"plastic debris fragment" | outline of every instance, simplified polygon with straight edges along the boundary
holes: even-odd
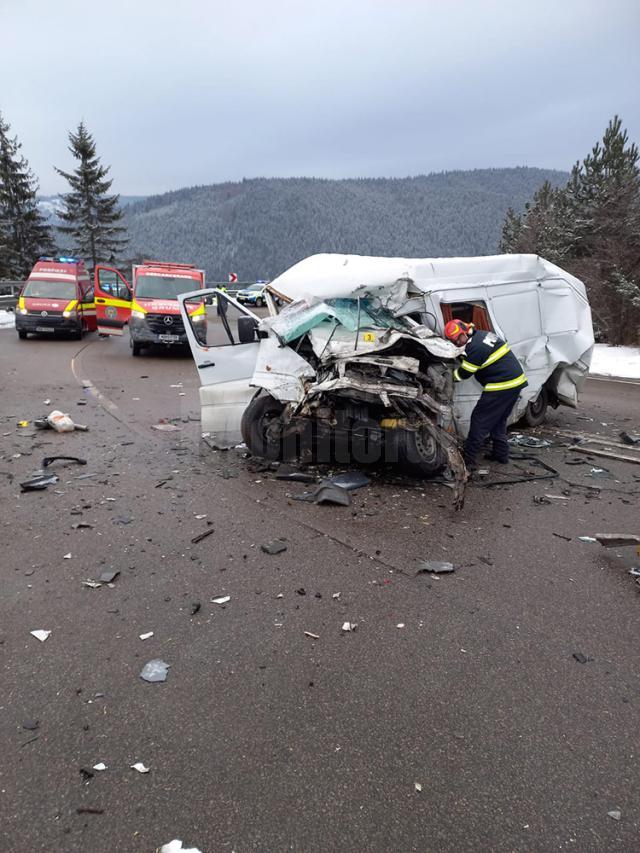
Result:
[[[144,633],[139,635],[139,639],[142,640],[146,640],[154,636],[154,632],[152,631],[148,631],[150,632]]]
[[[231,599],[231,595],[226,595],[228,596],[222,596],[214,598],[211,599],[212,602],[221,605],[228,603]]]
[[[622,813],[620,809],[615,809],[608,812],[607,815],[614,820],[618,821],[621,819]]]
[[[182,846],[182,841],[178,839],[175,839],[168,843],[167,843],[156,849],[156,853],[203,853],[197,848],[188,848]]]
[[[49,630],[36,629],[31,631],[30,634],[40,641],[45,642],[52,632]]]
[[[422,792],[422,784],[418,782],[414,782],[414,788],[416,792]]]
[[[130,766],[132,770],[133,769],[142,774],[147,774],[151,770],[145,766],[142,762],[138,762]]]
[[[120,574],[120,571],[116,570],[115,571],[107,570],[103,571],[99,577],[99,581],[106,584],[113,583],[117,578]]]
[[[594,543],[597,541],[596,538],[588,536],[580,536],[576,538],[585,543]]]
[[[352,623],[347,621],[342,624],[342,631],[346,633],[347,632],[355,632],[357,628],[357,623]]]
[[[45,474],[41,475],[37,475],[26,481],[21,482],[20,486],[23,492],[38,491],[43,491],[50,485],[57,483],[59,478],[54,474]]]
[[[146,663],[140,674],[140,678],[150,683],[159,682],[164,682],[166,679],[170,665],[160,659],[155,659]]]
[[[72,556],[71,552],[67,553],[68,554],[63,555],[63,559],[71,559],[72,557]]]
[[[319,635],[313,633],[305,630],[304,635],[307,637],[314,639],[318,639],[320,638]]]
[[[96,771],[104,771],[108,768],[107,767],[103,762],[100,762],[95,765],[94,765],[92,769]]]

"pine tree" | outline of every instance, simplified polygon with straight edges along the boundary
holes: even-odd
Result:
[[[546,184],[537,192],[521,217],[509,210],[503,224],[501,252],[534,252],[562,265],[585,282],[597,327],[611,344],[640,342],[640,171],[638,147],[630,143],[620,118],[616,115],[610,122],[602,139],[582,161],[575,164],[566,188],[556,189]]]
[[[126,228],[118,224],[122,218],[122,212],[119,207],[119,195],[108,195],[112,182],[107,176],[111,167],[103,167],[97,155],[95,141],[81,121],[76,133],[69,133],[70,144],[69,149],[75,159],[80,162],[73,173],[68,173],[56,167],[56,171],[69,182],[72,191],[62,197],[64,207],[59,217],[66,225],[59,226],[62,232],[71,236],[74,244],[71,251],[91,260],[94,267],[101,262],[114,263],[118,254],[128,242],[124,235]]]
[[[38,183],[21,151],[21,146],[16,137],[10,137],[10,126],[0,114],[0,278],[20,280],[26,278],[38,257],[44,254],[54,254],[55,248],[50,228],[38,208],[37,203]]]

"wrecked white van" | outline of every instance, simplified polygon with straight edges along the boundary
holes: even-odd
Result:
[[[429,477],[447,465],[459,474],[462,463],[457,451],[458,439],[465,436],[481,387],[474,379],[454,384],[452,373],[463,351],[442,337],[445,322],[456,317],[506,338],[523,366],[529,381],[514,410],[512,420],[525,418],[531,426],[541,422],[549,405],[577,406],[578,390],[588,373],[594,341],[590,311],[583,283],[556,266],[533,254],[466,258],[434,259],[379,258],[321,253],[301,261],[270,283],[268,290],[286,305],[278,311],[270,298],[268,316],[260,317],[222,292],[208,290],[180,295],[182,316],[199,374],[202,428],[220,448],[245,441],[252,452],[272,459],[292,457],[362,463],[383,460],[400,463],[414,473]],[[200,343],[190,323],[189,303],[215,293],[227,308],[219,312],[219,323],[209,321],[207,344]]]

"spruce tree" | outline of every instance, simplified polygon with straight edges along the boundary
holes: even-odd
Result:
[[[62,196],[63,208],[59,218],[66,224],[60,226],[60,231],[71,236],[73,244],[71,251],[90,260],[94,267],[101,262],[114,263],[117,256],[127,243],[126,228],[119,224],[122,219],[122,212],[119,206],[119,195],[108,195],[113,180],[107,178],[110,167],[102,166],[96,152],[96,145],[84,122],[80,122],[76,133],[69,133],[69,150],[79,163],[73,173],[68,173],[56,167],[56,171],[67,180],[72,192]]]
[[[504,224],[500,250],[510,252],[535,252],[561,265],[584,281],[587,288],[597,330],[612,344],[640,342],[640,157],[637,146],[630,143],[619,116],[610,121],[602,139],[582,161],[574,165],[568,184],[562,190],[543,185],[521,217],[508,211]]]
[[[20,280],[26,278],[38,257],[44,254],[53,254],[55,250],[51,229],[38,209],[37,202],[38,183],[21,151],[21,146],[16,137],[10,137],[10,126],[0,114],[0,278]]]

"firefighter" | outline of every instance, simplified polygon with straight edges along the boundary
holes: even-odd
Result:
[[[454,380],[461,381],[473,376],[483,387],[483,391],[472,413],[469,432],[464,446],[464,457],[467,468],[472,472],[477,466],[477,457],[487,436],[492,436],[492,452],[487,458],[505,464],[509,462],[509,448],[506,432],[507,420],[522,390],[528,383],[521,365],[507,343],[492,332],[476,330],[473,326],[455,318],[445,325],[445,337],[458,346],[466,348],[461,364],[454,372]]]

